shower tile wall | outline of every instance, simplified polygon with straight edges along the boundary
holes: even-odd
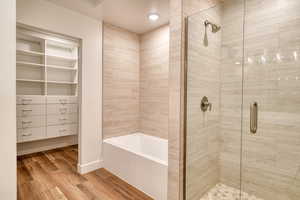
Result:
[[[244,4],[242,0],[228,0],[223,3],[222,28],[222,50],[221,73],[221,139],[222,139],[220,155],[220,181],[229,186],[240,189],[240,177],[241,155],[241,115],[242,93],[242,86],[243,70],[242,72],[243,44]]]
[[[300,54],[300,0],[246,0],[245,48],[246,62],[245,60],[244,108],[243,155],[242,189],[250,193],[254,193],[258,196],[266,200],[300,200],[300,194],[300,84],[300,62],[298,57]],[[257,134],[254,136],[249,133],[249,106],[252,101],[257,101],[259,105],[259,121]]]
[[[183,42],[182,37],[183,29],[182,24],[182,0],[170,0],[169,8],[170,12],[170,56],[169,79],[169,120],[168,124],[169,128],[168,139],[168,200],[183,200],[183,171],[184,167],[183,163],[183,157],[184,153],[183,148],[184,139],[183,134],[183,101],[182,101],[184,92],[183,87],[183,81],[184,73],[183,75],[182,54],[183,50],[182,46]]]
[[[279,0],[246,0],[245,45],[244,93],[242,160],[242,190],[266,200],[300,200],[300,181],[299,177],[300,163],[300,85],[299,79],[300,71],[298,58],[300,46],[300,2],[296,0],[285,1]],[[222,106],[221,110],[222,120],[222,148],[220,154],[221,182],[234,187],[239,187],[240,179],[237,173],[231,173],[240,170],[240,115],[241,82],[242,58],[242,28],[243,8],[242,1],[227,1],[224,5],[222,48],[223,55],[222,62],[222,85],[221,96]],[[249,105],[256,100],[259,104],[258,129],[257,135],[252,135],[249,130]]]
[[[211,8],[225,1],[226,0],[183,0],[184,14],[186,16],[190,16],[194,14],[209,8]]]
[[[211,32],[211,27],[207,27],[208,46],[204,46],[205,28],[203,21],[208,20],[221,26],[221,18],[222,6],[217,6],[189,18],[189,31],[188,35],[189,41],[188,46],[189,50],[188,59],[187,97],[187,175],[187,187],[187,200],[199,200],[205,193],[219,182],[219,170],[220,134],[220,75],[221,53],[221,31],[214,33]],[[207,96],[212,105],[212,111],[203,113],[200,107],[202,97]]]
[[[184,17],[193,13],[194,7],[188,5],[197,5],[196,9],[200,10],[208,8],[214,5],[214,0],[170,0],[170,58],[169,81],[169,137],[168,135],[169,143],[169,152],[168,161],[169,165],[168,184],[168,200],[182,200],[184,187],[183,181],[184,177],[184,138],[183,129],[184,107],[184,64],[184,57],[183,53],[184,47],[184,28],[183,24]],[[193,8],[191,11],[188,7]]]
[[[168,93],[169,89],[168,87],[169,59],[169,26],[167,25],[142,35],[140,41],[140,127],[140,131],[147,134],[167,139],[168,137],[168,123],[169,97]]]
[[[246,0],[245,42],[244,95],[243,138],[241,138],[241,114],[242,88],[243,24],[244,6],[242,0],[224,0],[221,25],[222,25],[220,79],[220,100],[221,104],[219,112],[220,119],[219,134],[219,151],[212,155],[219,155],[218,163],[212,158],[210,164],[203,168],[188,168],[188,181],[187,192],[190,196],[189,200],[199,196],[217,181],[238,189],[241,183],[240,175],[241,139],[243,140],[242,190],[265,200],[300,200],[300,194],[300,91],[300,63],[299,59],[300,51],[300,2],[295,0]],[[198,137],[207,130],[201,128],[201,114],[191,115],[196,112],[196,99],[193,107],[192,101],[188,112],[192,118],[188,119],[188,126],[196,128],[187,130],[190,138],[194,133],[198,132]],[[198,61],[203,61],[198,65],[198,69],[205,65],[202,56],[195,53],[200,46],[195,48],[201,35],[201,31],[197,30],[198,23],[190,24],[193,34],[199,34],[191,41],[195,42],[189,49],[189,69],[197,60],[192,58],[197,56]],[[259,104],[259,129],[257,135],[250,135],[249,130],[249,105],[256,100]],[[209,141],[205,137],[200,141],[194,143],[199,145],[193,150],[193,143],[188,143],[187,153],[190,158],[205,155],[200,147],[206,147],[204,141]],[[193,80],[196,85],[190,85],[189,92],[198,87],[196,96],[200,98],[203,92],[209,94],[210,90],[206,91],[205,83],[213,92],[214,88],[208,78],[204,83],[197,85],[197,80]],[[212,168],[218,169],[219,178],[212,175],[206,176],[209,180],[204,179],[196,185],[199,175],[207,175]],[[214,146],[218,142],[210,141],[208,147]],[[199,20],[208,10],[198,14]],[[212,137],[216,134],[214,130],[208,130]],[[210,53],[204,60],[208,58],[214,54]],[[204,164],[206,157],[201,157]],[[207,70],[202,70],[202,75]],[[195,185],[191,184],[193,180]]]
[[[125,30],[108,24],[104,24],[103,57],[104,66],[103,71],[103,128],[104,138],[106,138],[138,132],[139,128],[139,52],[140,48],[139,43],[139,37],[137,34],[129,32]]]

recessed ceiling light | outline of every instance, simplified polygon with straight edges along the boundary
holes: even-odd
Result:
[[[148,15],[148,19],[151,21],[157,21],[159,19],[159,15],[156,13],[151,13]]]

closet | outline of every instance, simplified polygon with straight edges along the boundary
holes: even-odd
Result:
[[[17,142],[20,143],[32,142],[74,135],[78,135],[79,103],[78,95],[79,85],[78,78],[80,62],[79,49],[80,51],[80,41],[73,38],[34,28],[19,24],[17,27],[16,50],[16,67],[17,117]]]

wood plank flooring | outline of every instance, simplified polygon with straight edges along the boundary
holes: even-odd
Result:
[[[81,175],[76,172],[77,158],[78,153],[76,145],[69,147],[28,155],[18,157],[18,165],[17,169],[18,181],[18,200],[154,200],[143,193],[120,179],[104,169],[100,169],[84,175]]]

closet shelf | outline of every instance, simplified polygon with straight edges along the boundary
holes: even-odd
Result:
[[[25,62],[21,62],[17,61],[16,64],[17,66],[24,65],[22,66],[36,67],[43,67],[46,65],[42,64],[35,63]]]
[[[68,135],[76,135],[78,132],[78,124],[79,120],[78,113],[78,74],[80,62],[79,51],[80,45],[79,40],[65,36],[61,36],[47,31],[28,27],[25,25],[17,25],[16,32],[17,39],[16,40],[16,82],[17,106],[18,115],[17,118],[17,124],[18,132],[17,143],[32,142],[41,140],[45,140],[45,147],[52,142],[47,139],[54,138],[64,137]],[[26,105],[26,117],[30,117],[31,122],[26,125],[26,130],[20,129],[24,115],[22,105]],[[63,103],[65,111],[61,113],[61,104]],[[70,116],[61,116],[64,114],[70,114]],[[32,117],[39,115],[41,118]],[[62,120],[60,118],[67,118]]]
[[[69,42],[65,42],[60,40],[50,39],[49,38],[45,41],[47,41],[47,45],[53,46],[56,47],[68,49],[70,51],[71,51],[76,48],[78,48],[78,44],[76,43]]]
[[[45,39],[46,38],[41,37],[37,34],[30,34],[30,33],[23,30],[24,31],[19,30],[15,31],[17,32],[17,39],[26,40],[35,42],[44,43]]]
[[[27,82],[40,83],[45,83],[45,81],[44,80],[40,80],[28,79],[15,79],[19,82]]]
[[[74,85],[79,84],[77,82],[73,82],[61,81],[47,81],[47,83],[52,84],[59,84],[70,85]]]
[[[60,98],[61,97],[79,97],[76,95],[59,95]],[[53,97],[59,96],[57,94],[47,94],[48,98],[49,96]]]
[[[77,61],[77,58],[66,57],[62,56],[52,55],[47,54],[46,56],[49,58],[55,59],[68,61],[75,62]]]
[[[26,50],[21,50],[19,49],[15,51],[17,51],[17,54],[29,56],[38,56],[38,57],[46,55],[43,53],[34,51]]]
[[[77,69],[78,68],[67,67],[52,65],[46,65],[47,68],[57,69],[64,70],[76,71]]]

